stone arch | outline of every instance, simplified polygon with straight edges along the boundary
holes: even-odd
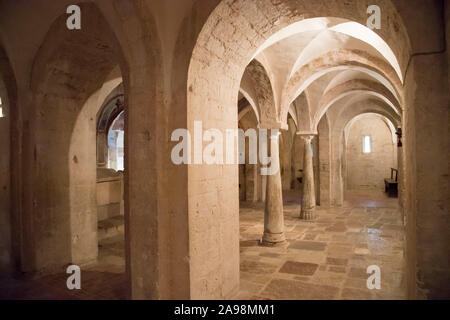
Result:
[[[304,92],[298,96],[294,102],[291,104],[295,106],[297,117],[297,123],[298,121],[297,129],[298,133],[313,132],[312,121],[311,117],[312,113],[310,109],[310,103],[309,103],[307,94],[308,93]]]
[[[314,126],[317,126],[318,122],[322,116],[326,112],[328,108],[341,99],[347,96],[362,94],[369,94],[377,97],[381,99],[399,115],[403,112],[399,103],[386,87],[376,82],[365,80],[351,80],[341,84],[330,90],[322,97],[317,110],[313,117],[313,122]]]
[[[120,113],[124,111],[125,107],[124,102],[123,85],[121,77],[120,80],[120,84],[115,87],[108,95],[105,99],[102,105],[98,111],[96,115],[97,139],[97,167],[106,167],[108,160],[108,144],[107,140],[108,134],[109,129],[112,123]]]
[[[68,263],[85,263],[96,259],[97,253],[95,195],[96,170],[80,170],[80,166],[87,164],[88,153],[71,154],[73,131],[83,106],[90,96],[101,87],[107,76],[117,64],[123,64],[122,52],[115,36],[99,9],[93,3],[84,3],[79,5],[83,12],[84,24],[80,32],[74,33],[66,28],[66,14],[59,16],[49,29],[34,61],[31,80],[31,87],[33,94],[34,115],[33,128],[36,132],[31,143],[34,147],[34,161],[32,165],[33,177],[40,182],[33,189],[34,214],[33,243],[27,244],[33,247],[36,254],[32,269],[52,273]],[[95,127],[95,113],[93,117],[84,120]],[[76,167],[78,167],[78,175],[74,172]],[[91,156],[95,157],[95,148]]]
[[[288,112],[288,116],[290,116],[294,122],[295,123],[295,127],[298,128],[298,118],[296,109],[294,108],[292,104],[291,105]],[[288,126],[289,128],[289,123]]]
[[[345,160],[343,163],[343,185],[345,190],[350,189],[352,184],[354,186],[360,184],[359,180],[367,181],[372,187],[378,185],[381,189],[383,182],[383,178],[388,176],[391,167],[394,168],[400,169],[400,165],[398,162],[398,151],[395,134],[396,130],[393,124],[389,118],[382,114],[377,112],[364,112],[354,117],[346,123],[343,134],[341,136],[343,151],[345,154]],[[387,161],[388,165],[385,167],[381,167],[376,164],[380,163],[372,160],[371,169],[365,172],[370,176],[376,174],[376,181],[372,178],[366,178],[365,175],[359,175],[358,179],[355,179],[355,171],[349,171],[348,168],[353,167],[354,168],[361,163],[360,158],[353,159],[357,156],[358,152],[348,152],[349,145],[351,147],[352,136],[349,135],[354,125],[364,119],[375,120],[375,123],[382,123],[384,128],[383,133],[384,131],[383,138],[387,132],[388,143],[383,143],[383,148],[384,152],[377,154]],[[376,139],[373,143],[378,143],[378,147],[381,148],[380,140]],[[380,150],[372,147],[372,152],[377,152]],[[374,134],[378,136],[381,132],[377,130]],[[357,144],[359,144],[363,141],[358,141]],[[362,144],[358,147],[361,148]]]
[[[57,100],[58,86],[66,82],[70,85],[63,90],[65,108],[54,109],[55,113],[72,112],[67,128],[70,133],[80,108],[90,95],[102,85],[105,75],[112,65],[118,64],[123,77],[127,113],[125,123],[127,134],[125,167],[125,226],[126,268],[128,282],[127,293],[134,298],[155,298],[177,294],[177,290],[169,290],[173,276],[171,263],[166,257],[177,250],[160,250],[160,234],[170,230],[158,227],[164,222],[164,201],[157,202],[161,197],[158,182],[166,160],[162,160],[166,146],[160,144],[164,112],[155,113],[156,106],[163,105],[162,90],[162,67],[159,38],[151,12],[146,4],[135,1],[86,1],[81,4],[85,24],[74,38],[66,36],[64,1],[45,12],[54,23],[42,32],[42,44],[34,59],[31,83],[33,97],[21,107],[30,109],[30,128],[26,133],[27,137],[24,141],[23,170],[35,179],[37,170],[33,158],[36,132],[40,140],[45,134],[39,132],[42,127],[39,123],[39,111],[50,99]],[[49,250],[52,259],[41,259],[45,254],[41,248],[48,246],[50,241],[34,241],[33,235],[23,241],[22,247],[29,249],[25,255],[30,258],[23,270],[30,271],[57,269],[73,257],[70,246],[71,234],[66,232],[66,236],[58,243],[55,251]],[[30,230],[34,217],[33,194],[50,194],[25,184],[22,191],[26,196],[22,230]],[[57,218],[65,223],[60,229],[60,235],[69,229],[67,206],[59,217],[50,213],[48,219]],[[67,64],[59,66],[64,72],[48,72],[58,58],[68,60]],[[54,147],[59,146],[68,152],[69,134],[65,133]],[[58,56],[58,50],[77,45],[77,39],[84,43],[83,51],[66,50]],[[70,184],[66,172],[62,172],[65,187],[62,199],[67,201],[67,190]],[[114,46],[114,59],[101,59],[101,52],[110,50]],[[66,161],[59,159],[63,171],[67,170],[69,160],[75,163],[78,158],[72,158]],[[58,39],[66,39],[62,46],[55,45]],[[65,76],[72,78],[67,81],[59,81]],[[83,31],[88,29],[92,32],[88,35]],[[102,63],[109,60],[108,68]],[[35,235],[43,232],[39,230],[34,230]],[[79,57],[86,52],[90,53],[85,57]],[[52,175],[48,180],[55,179],[57,175]],[[89,46],[97,41],[98,46]],[[40,259],[33,257],[35,252]],[[46,266],[44,261],[51,261]],[[84,67],[76,69],[75,65]]]
[[[344,198],[344,178],[342,170],[342,161],[341,157],[344,151],[343,146],[345,142],[344,137],[344,130],[347,124],[354,118],[361,114],[370,113],[375,113],[387,118],[394,124],[399,126],[401,122],[400,116],[393,111],[386,103],[381,100],[371,98],[371,95],[366,94],[355,98],[350,98],[349,101],[341,101],[332,106],[327,113],[332,119],[330,129],[330,139],[331,145],[330,152],[330,164],[331,186],[330,201],[332,205],[342,205]]]
[[[109,76],[98,90],[97,90],[86,100],[78,114],[74,123],[70,141],[69,156],[70,212],[72,237],[76,239],[84,239],[85,241],[74,241],[72,238],[72,261],[84,261],[86,256],[90,254],[96,258],[98,254],[97,243],[97,219],[98,221],[96,192],[97,180],[96,142],[97,134],[97,125],[96,116],[102,103],[113,90],[118,86],[122,79]],[[88,245],[85,239],[90,239]]]
[[[364,25],[356,22],[343,20],[339,22],[321,32],[313,38],[302,53],[297,59],[293,68],[293,73],[301,67],[310,61],[319,56],[343,46],[342,43],[330,41],[330,33],[340,33],[356,40],[354,44],[344,44],[345,48],[352,48],[358,50],[366,50],[386,61],[395,71],[400,81],[403,81],[403,75],[397,59],[391,49],[384,40],[379,37],[375,32]]]
[[[382,60],[359,50],[351,50],[342,49],[338,50],[334,50],[312,61],[298,70],[292,77],[286,85],[284,98],[282,102],[282,119],[284,119],[286,114],[286,106],[302,93],[310,84],[324,75],[331,72],[341,70],[356,70],[379,77],[378,81],[382,83],[390,92],[390,94],[395,96],[395,100],[399,100],[400,104],[403,102],[403,86],[393,68],[389,64]]]
[[[400,102],[400,99],[396,91],[385,77],[375,72],[373,72],[365,68],[348,68],[348,69],[341,71],[329,82],[327,87],[325,88],[324,93],[325,94],[332,89],[337,86],[346,82],[353,80],[365,80],[374,81],[383,85],[394,95],[395,99]]]
[[[277,118],[277,111],[275,101],[274,102],[273,86],[272,82],[265,68],[261,63],[256,60],[252,60],[250,64],[247,67],[244,76],[247,74],[247,77],[252,79],[253,86],[253,90],[255,94],[255,99],[259,107],[258,109],[259,113],[259,122],[265,125],[269,125],[273,123]]]
[[[395,143],[397,138],[396,137],[396,128],[394,122],[381,112],[367,112],[357,115],[347,123],[344,128],[345,136],[345,141],[348,141],[348,137],[349,131],[354,122],[368,115],[378,115],[382,121],[383,121],[390,132],[391,133],[392,143]]]
[[[336,16],[357,22],[364,23],[367,19],[366,9],[373,1],[352,1],[347,3],[323,1],[298,1],[274,2],[266,0],[256,2],[240,0],[236,1],[224,0],[216,7],[206,21],[197,39],[189,66],[187,85],[187,127],[192,132],[194,120],[202,120],[204,128],[216,128],[220,130],[237,128],[236,104],[240,81],[246,67],[266,41],[291,24],[310,18]],[[239,260],[238,239],[237,166],[189,166],[187,172],[188,189],[192,191],[188,197],[191,255],[191,282],[193,298],[222,297],[237,289],[239,281],[238,258]],[[401,57],[399,63],[403,71],[406,64],[407,53],[404,49],[409,47],[402,28],[395,30],[393,25],[386,23],[387,27],[378,31],[397,57]],[[225,190],[223,197],[234,200],[221,203],[216,193],[212,191],[208,199],[193,187],[204,181],[206,176],[212,190]],[[390,1],[375,1],[385,7],[385,19],[399,18]],[[214,215],[206,214],[202,204],[209,202],[218,203]],[[221,261],[219,252],[230,252],[227,261]],[[206,254],[220,257],[215,261],[203,264],[208,260]]]
[[[158,230],[160,208],[155,205],[160,195],[156,187],[163,162],[158,158],[165,154],[158,149],[166,148],[151,137],[157,137],[163,113],[154,113],[154,107],[162,104],[161,84],[162,68],[159,42],[152,16],[147,7],[136,2],[124,1],[110,1],[97,3],[87,2],[81,4],[85,22],[83,30],[88,31],[91,42],[83,41],[85,51],[65,50],[59,57],[69,61],[60,68],[66,68],[65,72],[47,73],[47,69],[58,56],[58,50],[76,44],[77,39],[83,38],[83,31],[76,37],[65,37],[65,8],[53,8],[52,12],[56,19],[47,34],[34,61],[32,80],[34,117],[49,99],[57,100],[57,86],[62,83],[58,77],[73,77],[68,82],[69,86],[64,92],[64,108],[54,109],[58,112],[72,113],[68,122],[69,132],[83,104],[92,93],[101,86],[109,69],[118,64],[123,76],[125,99],[128,108],[125,123],[127,134],[125,145],[127,156],[125,160],[125,229],[126,267],[129,295],[134,298],[169,296],[177,291],[167,293],[171,278],[171,268],[163,264],[165,260],[164,255],[172,254],[169,249],[160,254],[158,238],[160,234],[152,230]],[[48,249],[51,259],[43,258],[43,251],[28,243],[22,245],[41,256],[40,260],[33,258],[30,262],[30,271],[56,268],[75,257],[71,252],[71,238],[68,212],[69,208],[65,207],[54,225],[64,222],[58,232],[65,235],[54,251]],[[69,159],[68,144],[70,140],[70,135],[65,133],[55,147],[59,145],[66,150],[59,153],[65,159],[59,159],[58,167],[66,171],[70,160],[76,162],[78,158]],[[36,210],[32,205],[32,194],[51,194],[40,190],[33,191],[33,186],[26,186],[24,193],[28,195],[26,213],[30,218],[25,219],[25,224],[32,220],[30,213]],[[63,172],[65,190],[59,198],[68,203],[68,193],[69,183],[67,172]],[[29,155],[33,154],[35,141],[33,137],[24,143]],[[39,132],[42,126],[37,124],[39,119],[33,119],[31,132],[36,132],[41,137],[46,135]],[[115,54],[113,59],[101,59],[101,52],[111,50],[111,45]],[[30,157],[29,163],[23,164],[33,172],[38,171]],[[34,242],[42,248],[50,245],[48,240]],[[67,39],[63,46],[57,45],[59,39]],[[89,54],[85,57],[78,57],[87,50]],[[89,80],[83,85],[79,85],[87,76]],[[98,42],[94,49],[88,44]],[[57,175],[51,175],[48,180],[55,179]],[[57,218],[50,213],[48,219]],[[101,62],[108,61],[108,68]],[[34,230],[37,235],[43,230]],[[85,241],[94,242],[91,237]],[[43,265],[45,261],[50,261],[48,265]],[[147,253],[142,259],[142,252]],[[123,24],[124,19],[130,23]],[[78,68],[81,64],[86,68]],[[75,72],[77,77],[69,73]],[[45,211],[42,206],[38,210]]]
[[[247,101],[248,101],[249,105],[253,110],[254,111],[258,121],[259,124],[260,120],[260,116],[259,107],[256,97],[256,94],[251,86],[243,81],[241,83],[240,91]]]

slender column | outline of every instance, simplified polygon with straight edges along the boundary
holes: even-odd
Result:
[[[314,213],[316,204],[315,195],[314,179],[313,166],[311,147],[311,141],[314,136],[310,135],[300,136],[304,141],[304,151],[303,174],[303,194],[301,203],[301,207],[300,218],[306,220],[310,220],[314,219]]]
[[[261,201],[264,202],[266,201],[267,182],[267,176],[261,175]],[[261,168],[263,168],[262,165]]]
[[[264,232],[262,242],[265,245],[278,245],[285,242],[284,227],[284,219],[282,195],[282,189],[279,160],[279,135],[273,135],[271,139],[270,147],[271,151],[272,167],[277,170],[271,175],[266,175],[266,198],[265,205],[264,228]]]

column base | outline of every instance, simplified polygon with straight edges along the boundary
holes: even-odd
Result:
[[[300,219],[308,221],[313,220],[314,220],[315,216],[314,211],[315,211],[314,208],[310,208],[312,209],[307,209],[303,210],[302,208],[300,215]]]
[[[264,233],[260,243],[265,246],[279,246],[283,245],[286,241],[286,239],[284,233],[275,234],[269,233]]]

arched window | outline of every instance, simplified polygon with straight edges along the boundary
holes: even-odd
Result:
[[[111,125],[108,130],[107,138],[108,150],[108,162],[107,167],[114,170],[119,171],[124,171],[124,111],[122,111],[113,121]]]
[[[124,171],[124,98],[123,94],[119,94],[107,99],[103,106],[98,113],[97,136],[97,167],[113,169],[117,171]]]

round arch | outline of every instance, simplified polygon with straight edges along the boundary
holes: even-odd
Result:
[[[197,39],[189,65],[187,84],[187,129],[193,133],[194,121],[201,120],[206,128],[213,127],[223,131],[237,128],[237,112],[235,106],[240,86],[240,81],[247,65],[264,45],[268,39],[292,24],[310,18],[336,16],[363,24],[367,19],[366,8],[381,1],[372,1],[366,6],[360,1],[352,1],[349,5],[343,6],[338,2],[321,1],[276,2],[265,0],[256,2],[243,0],[223,0],[213,11],[204,25]],[[188,181],[187,186],[190,191],[188,199],[190,253],[191,291],[192,298],[218,298],[225,297],[238,289],[239,281],[238,214],[239,210],[238,195],[238,170],[236,165],[222,166],[197,165],[188,167],[187,173]],[[400,66],[404,71],[407,63],[407,53],[403,48],[410,48],[402,28],[402,33],[394,32],[392,24],[379,31],[379,35],[389,46],[399,60]],[[196,188],[200,183],[207,183],[212,190],[222,190],[221,196],[213,191],[211,196],[216,199],[215,214],[211,215],[205,206],[208,202],[200,188]],[[387,18],[397,14],[391,2],[382,1]],[[220,252],[229,252],[227,260],[223,262]],[[226,203],[218,200],[222,197],[226,197]],[[209,259],[212,254],[219,259]],[[272,125],[282,126],[280,119],[278,123]]]
[[[284,98],[282,102],[282,119],[284,120],[287,114],[287,106],[316,80],[331,72],[338,71],[353,70],[362,72],[372,77],[389,91],[388,94],[394,96],[394,100],[402,104],[403,98],[403,85],[395,74],[394,69],[384,61],[357,50],[345,50],[341,49],[330,52],[316,59],[298,70],[292,77],[286,85]]]
[[[35,177],[40,183],[35,186],[34,195],[36,205],[33,210],[35,216],[40,217],[35,223],[33,248],[36,253],[34,269],[51,272],[70,262],[80,264],[95,260],[97,255],[96,212],[95,193],[96,171],[96,161],[90,166],[90,159],[95,156],[95,113],[90,117],[84,117],[83,107],[93,94],[101,88],[108,75],[118,64],[123,66],[124,58],[118,41],[98,7],[92,3],[79,4],[84,14],[83,30],[73,33],[65,27],[66,14],[59,16],[51,26],[35,58],[31,81],[36,118],[33,125],[36,133],[32,139],[32,144],[36,145],[35,157],[37,160],[33,170]],[[77,125],[82,121],[84,126],[91,126],[94,137],[92,144],[93,150],[82,143],[76,143],[77,139],[83,137],[83,131],[77,131]]]

